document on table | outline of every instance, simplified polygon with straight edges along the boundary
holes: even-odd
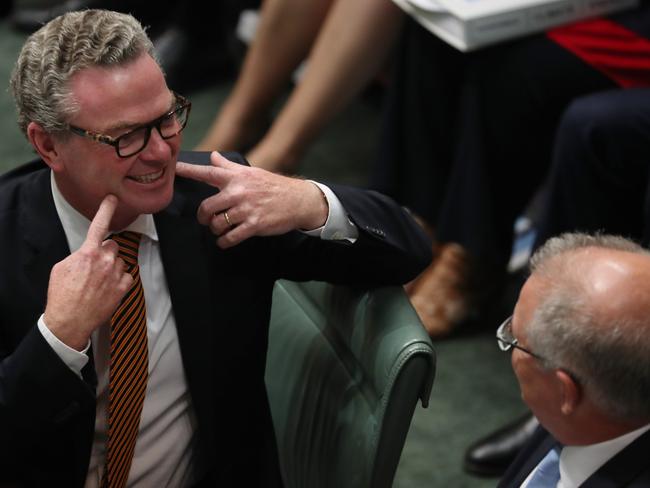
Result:
[[[542,31],[549,28],[567,23],[638,6],[640,0],[392,0],[431,32],[461,51],[469,51],[510,39]]]

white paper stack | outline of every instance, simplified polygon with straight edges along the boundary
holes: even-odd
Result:
[[[461,51],[468,51],[536,32],[567,23],[638,6],[640,0],[392,0],[401,8],[434,34]]]

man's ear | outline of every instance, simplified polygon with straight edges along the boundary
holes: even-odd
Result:
[[[582,390],[580,386],[566,371],[558,369],[555,372],[556,381],[558,381],[561,393],[561,410],[564,415],[570,415],[575,411],[582,399]]]
[[[27,136],[30,142],[43,160],[54,172],[59,171],[62,167],[57,149],[57,145],[54,137],[39,124],[32,121],[27,125]]]

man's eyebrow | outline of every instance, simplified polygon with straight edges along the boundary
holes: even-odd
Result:
[[[127,121],[119,121],[103,130],[107,132],[120,131],[125,131],[147,124],[129,122]]]

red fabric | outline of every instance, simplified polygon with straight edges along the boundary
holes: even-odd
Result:
[[[547,36],[552,40],[577,56],[624,88],[650,86],[650,40],[645,38],[626,28],[609,20],[599,18],[593,20],[585,21],[553,29],[547,32]]]

